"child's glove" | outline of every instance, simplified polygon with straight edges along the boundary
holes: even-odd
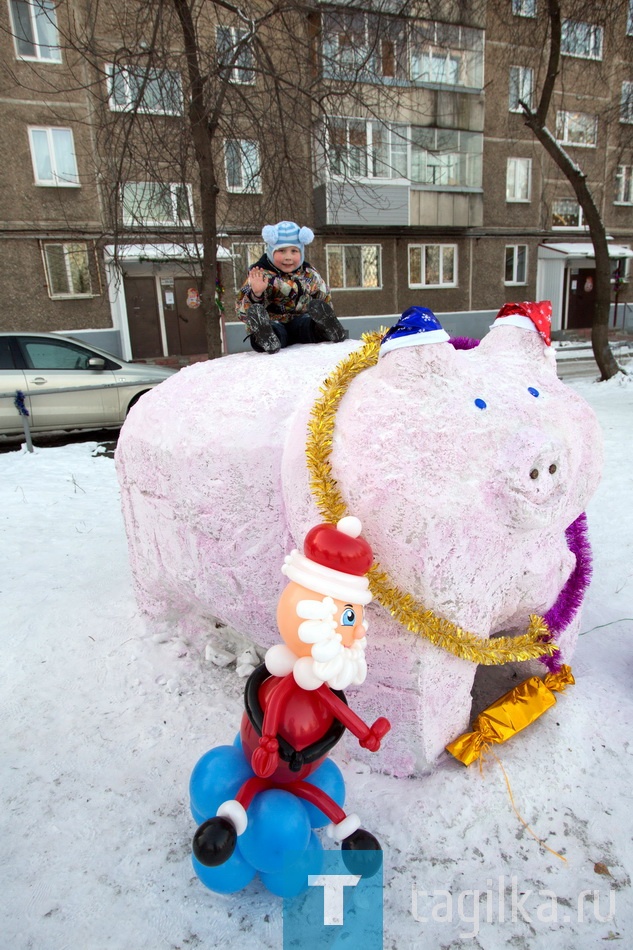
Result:
[[[372,752],[379,751],[381,743],[380,740],[388,733],[391,727],[389,721],[384,717],[379,717],[369,729],[368,733],[365,738],[359,740],[360,746],[367,749]]]

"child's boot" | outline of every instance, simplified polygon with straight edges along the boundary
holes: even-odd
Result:
[[[307,313],[318,327],[318,331],[325,341],[334,342],[341,342],[347,338],[347,333],[336,316],[332,307],[323,301],[319,300],[312,300],[309,305]]]
[[[247,313],[248,323],[253,348],[261,352],[274,353],[278,351],[281,347],[280,341],[271,324],[269,316],[264,306],[260,304],[252,304],[249,308]]]

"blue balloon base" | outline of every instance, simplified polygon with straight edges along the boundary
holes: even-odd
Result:
[[[257,874],[270,892],[283,897],[295,896],[307,888],[307,869],[314,873],[316,853],[323,850],[321,842],[314,830],[325,826],[330,821],[321,810],[285,790],[272,788],[258,794],[248,807],[248,827],[238,839],[234,853],[228,861],[217,867],[206,867],[192,857],[194,872],[206,887],[219,893],[233,893],[246,887]],[[221,803],[235,798],[244,782],[255,775],[242,752],[241,743],[237,741],[231,746],[219,746],[204,754],[194,768],[189,783],[192,816],[198,825],[215,815]],[[345,800],[345,784],[340,770],[332,760],[327,759],[305,781],[322,790],[342,808]]]

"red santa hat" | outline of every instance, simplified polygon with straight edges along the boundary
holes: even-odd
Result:
[[[336,524],[321,524],[314,527],[307,534],[304,543],[304,555],[295,549],[285,559],[282,571],[290,580],[319,594],[346,602],[364,606],[372,600],[367,573],[373,561],[373,552],[367,541],[360,537],[362,526],[358,518],[347,515]]]
[[[492,327],[505,326],[511,325],[538,332],[547,346],[551,345],[551,327],[552,305],[550,300],[536,302],[507,303],[499,311]]]

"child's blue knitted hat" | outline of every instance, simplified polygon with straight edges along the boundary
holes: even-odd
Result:
[[[314,233],[309,227],[299,227],[296,223],[289,221],[282,221],[275,225],[266,225],[262,230],[262,237],[267,246],[267,255],[272,264],[273,252],[283,247],[294,246],[300,249],[301,255],[301,264],[304,260],[304,248],[314,240]]]

